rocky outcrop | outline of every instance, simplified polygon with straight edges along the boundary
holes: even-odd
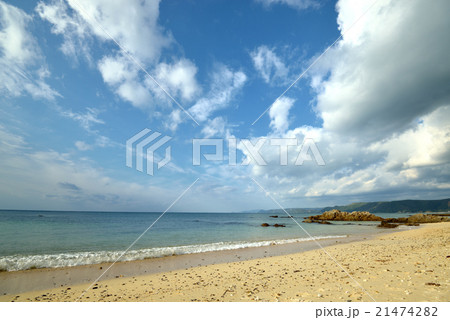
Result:
[[[383,219],[387,222],[392,223],[397,223],[404,224],[408,223],[408,217],[402,217],[400,218],[391,218]]]
[[[398,224],[393,224],[386,221],[381,221],[380,225],[377,226],[380,228],[396,228],[400,225]]]
[[[277,228],[280,227],[287,227],[283,224],[276,224],[272,225],[272,226]],[[263,227],[267,227],[271,226],[271,225],[267,223],[262,223],[261,226]]]
[[[324,224],[332,224],[331,222],[324,220],[313,220],[306,218],[308,219],[306,219],[301,222],[306,223],[311,223],[315,222],[313,223]]]
[[[384,220],[387,222],[392,223],[396,223],[412,225],[416,225],[422,223],[434,223],[450,221],[450,218],[449,218],[445,216],[430,214],[423,214],[419,213],[421,214],[416,214],[409,217],[395,218],[389,218]]]
[[[433,223],[450,221],[450,218],[447,216],[431,214],[416,214],[409,217],[391,218],[384,219],[366,211],[355,211],[351,213],[335,209],[322,213],[321,215],[311,216],[304,219],[303,223],[314,223],[331,224],[327,221],[381,221],[381,224],[377,227],[384,228],[396,228],[398,225],[403,224],[410,226],[417,226],[421,223]]]
[[[320,215],[312,216],[306,218],[315,222],[326,220],[329,221],[381,221],[384,219],[366,211],[355,211],[351,213],[334,209],[334,210],[327,211]]]
[[[445,222],[450,221],[450,218],[443,216],[434,215],[430,214],[416,214],[409,217],[408,218],[408,223],[430,223]]]
[[[285,225],[281,224],[275,224],[272,226],[277,227],[285,227]]]

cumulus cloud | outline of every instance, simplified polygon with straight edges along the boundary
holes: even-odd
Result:
[[[438,1],[431,7],[420,1],[378,1],[360,22],[347,32],[349,28],[371,3],[352,0],[340,0],[337,5],[339,26],[344,35],[342,40],[323,57],[310,76],[311,86],[317,94],[313,104],[318,117],[323,123],[321,127],[301,126],[284,132],[281,136],[287,138],[296,138],[300,144],[306,138],[313,138],[326,164],[320,167],[312,161],[306,162],[301,166],[292,166],[299,151],[299,146],[289,146],[289,166],[279,166],[279,151],[263,146],[261,152],[268,166],[250,166],[251,174],[270,186],[269,190],[288,203],[300,199],[317,199],[315,205],[333,204],[333,197],[346,197],[354,201],[405,198],[403,197],[436,198],[445,197],[450,189],[449,163],[450,155],[450,93],[447,87],[450,79],[450,67],[447,56],[450,46],[450,39],[444,34],[450,25],[445,13],[450,9],[448,1]],[[286,127],[285,112],[275,121],[277,113],[274,108],[274,114],[270,114],[272,131]]]
[[[60,95],[47,84],[46,80],[50,74],[47,68],[36,40],[28,30],[28,26],[31,21],[31,17],[23,11],[13,6],[0,1],[0,91],[7,95],[14,96],[20,96],[24,94],[29,94],[34,98],[38,98],[51,100]]]
[[[40,1],[36,9],[41,17],[53,24],[52,33],[63,35],[64,41],[61,48],[64,53],[73,56],[79,54],[80,46],[83,54],[88,50],[85,45],[86,39],[93,35],[104,41],[111,41],[110,36],[116,40],[124,48],[139,59],[145,61],[155,61],[159,58],[162,49],[168,47],[172,41],[171,35],[167,33],[158,25],[159,7],[159,0],[148,0],[144,1],[136,0],[109,1],[101,0],[84,0],[68,1],[68,6],[63,0],[55,0],[48,4]]]
[[[176,99],[183,102],[190,101],[200,92],[200,88],[196,80],[197,67],[190,61],[183,58],[171,64],[167,63],[159,63],[151,72],[153,80],[141,72],[140,68],[126,57],[119,55],[116,56],[105,56],[98,64],[98,68],[104,80],[121,98],[137,107],[147,109],[157,102],[159,106],[167,106],[172,102],[167,93]]]
[[[116,48],[116,52],[103,57],[93,64],[97,66],[105,82],[119,97],[137,107],[148,110],[157,105],[167,106],[172,103],[166,92],[174,98],[183,102],[190,101],[199,93],[199,86],[195,78],[198,68],[188,59],[174,57],[172,62],[159,62],[160,57],[163,50],[169,48],[174,41],[170,33],[165,30],[158,24],[159,10],[159,0],[107,1],[103,0],[87,1],[68,1],[56,0],[49,3],[40,2],[36,9],[40,17],[52,24],[52,32],[63,37],[61,48],[62,52],[78,61],[80,57],[84,57],[91,63],[93,59],[89,48],[94,39],[121,45]],[[142,69],[144,68],[149,72],[150,78]]]
[[[414,190],[421,193],[433,191],[438,197],[442,197],[450,188],[449,178],[450,140],[450,107],[446,106],[438,109],[420,119],[420,124],[388,140],[377,142],[365,148],[359,146],[353,149],[349,147],[347,155],[353,159],[352,163],[347,162],[342,157],[339,161],[342,169],[346,166],[346,170],[342,171],[337,170],[331,171],[321,179],[313,183],[306,193],[307,196],[325,196],[346,194],[346,195],[370,193],[406,193]],[[372,161],[364,163],[362,157],[368,157]],[[332,150],[336,150],[340,146],[335,146]],[[327,157],[333,157],[333,154],[327,154]]]
[[[315,79],[314,86],[318,93],[316,108],[318,114],[323,120],[323,128],[349,137],[356,136],[369,142],[387,138],[397,132],[408,129],[416,118],[427,114],[450,101],[450,92],[446,86],[450,81],[450,65],[447,61],[447,54],[450,49],[450,41],[445,30],[450,29],[450,22],[445,13],[450,7],[447,1],[437,1],[431,8],[423,2],[414,0],[409,2],[379,1],[358,24],[345,34],[343,40],[320,61],[323,72],[321,80]],[[341,0],[337,6],[339,13],[338,20],[341,31],[345,32],[357,17],[362,15],[368,4],[349,0]],[[315,75],[320,78],[320,73]]]
[[[282,97],[276,101],[271,107],[269,111],[269,116],[271,120],[270,125],[274,132],[279,133],[284,133],[288,129],[289,125],[289,111],[294,104],[295,100],[287,97]]]
[[[148,112],[157,108],[178,107],[173,103],[172,98],[182,105],[189,104],[196,99],[198,100],[189,110],[197,121],[206,121],[213,112],[225,108],[246,81],[246,75],[240,71],[233,71],[222,65],[213,75],[211,89],[201,97],[202,90],[196,79],[197,67],[193,62],[183,57],[173,57],[171,61],[159,61],[162,51],[170,47],[174,40],[171,35],[158,24],[159,10],[159,1],[154,0],[140,1],[120,1],[112,3],[104,0],[86,1],[67,1],[56,0],[49,3],[40,2],[36,9],[40,17],[52,23],[52,32],[63,36],[62,51],[69,56],[74,57],[83,55],[90,57],[88,50],[90,42],[93,38],[111,42],[107,32],[140,63],[137,63],[121,50],[102,57],[95,63],[105,83],[122,99]],[[173,110],[165,126],[174,131],[185,118],[178,110]],[[150,76],[143,71],[142,67],[146,68]]]
[[[154,100],[145,84],[143,77],[139,75],[139,68],[127,58],[119,55],[117,56],[107,56],[98,62],[98,68],[106,84],[107,84],[124,100],[129,102],[138,107],[144,107],[149,105]]]
[[[172,95],[179,97],[185,101],[191,101],[199,93],[200,89],[195,77],[197,72],[197,67],[190,60],[184,59],[180,59],[172,64],[164,63],[158,64],[154,73],[156,78],[160,85],[167,89]],[[147,82],[154,87],[153,91],[156,95],[159,91],[161,95],[163,91],[159,88],[155,88],[154,82],[148,79]],[[166,98],[165,94],[163,97]]]
[[[386,152],[386,160],[385,165],[388,170],[394,170],[398,168],[405,169],[412,169],[430,166],[438,166],[446,164],[450,158],[450,105],[439,108],[438,109],[420,119],[416,126],[384,142],[379,142],[375,143],[371,146],[371,150],[378,150]]]
[[[278,57],[274,51],[274,49],[270,49],[266,46],[261,46],[256,49],[250,53],[254,67],[258,72],[265,82],[269,84],[282,83],[286,82],[288,73],[289,71],[280,57]]]
[[[228,105],[235,96],[242,88],[247,80],[247,76],[241,71],[233,71],[227,67],[222,65],[212,74],[212,82],[210,90],[206,95],[206,96],[198,100],[193,106],[189,108],[189,112],[193,115],[196,120],[202,122],[208,119],[213,112],[228,107]]]

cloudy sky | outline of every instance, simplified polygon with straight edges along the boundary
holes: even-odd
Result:
[[[161,211],[165,209],[194,182],[199,179],[171,209],[178,211],[235,211],[277,207],[270,196],[285,207],[318,207],[361,201],[446,198],[450,193],[450,39],[449,0],[399,0],[325,0],[185,1],[132,0],[0,1],[0,209],[21,209]],[[145,128],[170,136],[171,161],[151,175],[126,166],[126,141]],[[202,156],[200,165],[193,166],[193,139],[223,139],[224,159],[211,161]],[[280,146],[270,144],[269,140],[288,141],[287,165],[280,165]],[[230,141],[236,141],[237,165],[229,165]],[[266,165],[259,165],[252,156],[251,148],[257,148]],[[155,159],[159,161],[165,157],[165,147],[156,150]],[[318,165],[316,149],[326,165]],[[214,147],[203,147],[202,153],[214,152]],[[303,153],[301,165],[296,160]]]

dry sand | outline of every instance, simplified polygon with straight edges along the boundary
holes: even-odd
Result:
[[[282,256],[205,266],[135,277],[122,277],[98,282],[89,291],[84,294],[80,301],[323,301],[372,301],[371,296],[377,301],[449,301],[450,223],[428,224],[418,229],[384,235],[375,239],[327,247],[327,252],[339,262],[350,274],[354,281],[322,250],[316,250]],[[1,296],[0,301],[76,301],[89,284]]]

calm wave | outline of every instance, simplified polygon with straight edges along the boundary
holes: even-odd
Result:
[[[161,213],[104,212],[16,211],[0,211],[0,270],[20,270],[32,268],[71,266],[115,261],[130,244],[151,224]],[[268,214],[246,213],[167,213],[120,260],[134,260],[174,255],[262,246],[310,240],[307,234],[290,219],[270,218]],[[340,223],[331,225],[301,224],[310,234],[318,239],[344,237],[348,235],[372,233],[377,232],[376,223],[362,223],[362,225],[348,225]],[[284,224],[286,228],[261,227],[261,223]],[[302,221],[303,216],[294,216],[298,222]]]

